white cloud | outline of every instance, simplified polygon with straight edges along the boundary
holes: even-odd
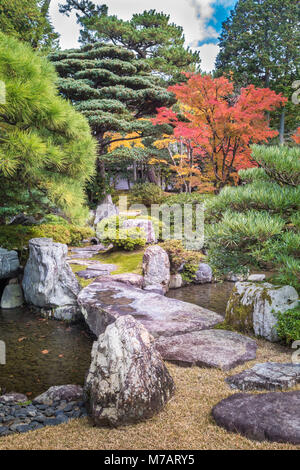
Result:
[[[213,18],[214,10],[212,6],[215,0],[163,0],[123,0],[93,0],[98,4],[107,4],[109,8],[109,14],[116,15],[121,18],[126,20],[131,18],[133,13],[139,13],[145,10],[155,9],[171,15],[171,21],[183,27],[187,45],[198,49],[199,40],[201,41],[218,38],[218,32],[211,26],[207,25],[208,21]],[[60,14],[58,8],[58,3],[64,3],[64,0],[51,0],[50,12],[52,20],[56,30],[61,34],[61,46],[63,49],[76,47],[78,46],[79,27],[76,23],[75,13],[69,18]],[[212,44],[206,44],[199,49],[203,58],[202,70],[206,70],[206,64],[208,64],[210,72],[211,61],[210,54],[215,54],[216,46]],[[233,0],[219,0],[220,3],[225,4]]]
[[[200,52],[201,62],[201,70],[209,73],[213,71],[215,66],[215,61],[217,56],[219,52],[219,48],[218,44],[206,43],[196,49]]]

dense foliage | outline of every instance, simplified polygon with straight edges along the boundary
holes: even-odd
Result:
[[[207,234],[210,245],[209,260],[219,272],[242,272],[253,266],[273,270],[277,273],[275,279],[278,283],[292,285],[298,289],[300,288],[300,262],[299,258],[300,236],[299,232],[300,224],[299,212],[300,208],[300,188],[299,184],[300,172],[299,148],[254,146],[252,150],[252,156],[260,168],[250,169],[239,173],[245,185],[236,188],[228,187],[223,189],[217,197],[211,200],[208,205],[207,216],[212,225],[207,225]]]
[[[213,78],[208,75],[190,75],[188,82],[169,87],[169,91],[174,93],[180,105],[180,114],[173,109],[162,108],[158,110],[158,116],[152,121],[156,124],[163,124],[168,123],[174,127],[174,138],[166,136],[160,143],[160,147],[167,146],[171,160],[171,169],[177,172],[179,186],[187,192],[191,192],[193,188],[206,189],[207,180],[212,181],[217,190],[227,184],[238,179],[237,173],[239,169],[255,166],[251,158],[250,143],[267,142],[269,138],[276,136],[277,132],[269,127],[266,116],[266,112],[276,109],[286,102],[285,98],[268,89],[255,88],[253,84],[243,89],[238,97],[234,97],[234,84],[225,77]]]
[[[145,11],[139,14],[134,14],[130,20],[123,20],[115,16],[108,15],[108,9],[106,5],[95,5],[91,0],[67,0],[65,4],[60,6],[60,11],[68,15],[74,10],[76,13],[78,22],[81,26],[80,41],[84,44],[101,41],[110,44],[122,46],[131,51],[139,58],[147,61],[151,70],[158,72],[162,79],[175,82],[180,78],[180,71],[195,71],[200,63],[199,53],[184,47],[185,39],[182,27],[170,22],[170,16],[153,10]]]
[[[105,165],[116,158],[135,158],[129,147],[122,150],[111,146],[118,142],[136,141],[148,136],[153,136],[159,132],[147,118],[155,113],[156,109],[163,105],[175,103],[173,95],[157,83],[157,79],[149,70],[143,61],[136,58],[133,52],[120,47],[97,43],[85,46],[78,50],[71,50],[53,53],[50,57],[60,75],[59,88],[63,96],[71,100],[77,110],[81,112],[88,119],[94,135],[98,142],[98,159],[97,168],[100,179],[105,177]],[[92,202],[95,187],[91,186],[89,190],[89,197]],[[100,182],[96,180],[96,186]]]
[[[279,313],[278,317],[278,321],[276,327],[279,338],[286,342],[288,344],[299,340],[300,336],[300,306],[297,308],[288,310],[283,313]]]
[[[0,31],[6,34],[14,37],[22,41],[29,43],[33,48],[47,50],[57,46],[57,42],[59,35],[54,31],[50,21],[48,13],[50,4],[50,0],[1,0],[0,5]]]
[[[280,129],[280,139],[283,144],[285,132],[285,120],[286,122],[286,134],[290,135],[295,128],[295,123],[299,122],[299,106],[295,106],[290,99],[293,93],[293,82],[299,78],[300,66],[299,56],[300,40],[300,5],[298,0],[239,0],[228,18],[224,23],[220,39],[220,51],[216,62],[217,74],[232,73],[237,86],[242,87],[251,84],[260,87],[267,87],[277,92],[283,93],[289,100],[286,107],[279,112],[275,114],[275,123]]]
[[[55,84],[57,77],[52,64],[32,51],[30,47],[0,33],[0,81],[4,82],[6,89],[6,95],[0,106],[0,218],[4,219],[20,211],[20,205],[29,212],[39,206],[46,214],[55,206],[64,211],[67,216],[75,221],[84,216],[83,207],[85,200],[84,187],[88,179],[93,174],[96,155],[95,142],[91,135],[89,126],[85,118],[67,102],[59,97]]]

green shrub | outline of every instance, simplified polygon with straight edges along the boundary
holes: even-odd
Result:
[[[154,204],[161,204],[164,198],[164,193],[160,187],[153,183],[142,183],[140,184],[135,184],[131,191],[131,202],[134,204],[143,204],[148,207]]]
[[[300,340],[300,304],[297,308],[289,310],[283,313],[279,313],[278,317],[278,321],[276,327],[279,338],[286,342],[288,345],[294,341]]]
[[[70,225],[41,224],[41,225],[28,226],[16,225],[8,225],[0,226],[0,247],[10,250],[15,250],[19,252],[22,260],[26,259],[28,251],[28,244],[30,239],[35,238],[52,238],[54,242],[70,245],[79,245],[84,239],[94,235],[94,231],[92,229],[85,227],[77,227]]]
[[[124,222],[131,219],[140,220],[148,220],[152,222],[156,237],[158,240],[162,238],[161,237],[163,227],[163,223],[154,217],[146,216],[130,217],[124,216],[114,215],[99,222],[96,229],[97,235],[102,241],[106,236],[107,231],[118,230],[122,227]]]
[[[213,194],[202,194],[195,192],[193,193],[185,193],[173,194],[169,196],[165,197],[163,202],[169,206],[173,205],[178,204],[182,206],[185,204],[200,204],[215,198]]]
[[[170,262],[170,269],[172,274],[176,274],[182,265],[184,264],[182,275],[186,277],[186,280],[191,277],[193,277],[198,268],[199,263],[203,257],[202,253],[191,251],[186,251],[181,240],[167,240],[159,245],[167,252]]]
[[[42,223],[47,224],[56,225],[60,225],[67,226],[71,224],[64,218],[60,216],[52,214],[48,214],[46,215],[45,215],[42,221]]]
[[[111,230],[106,230],[105,233],[104,238],[101,239],[104,244],[108,244],[112,243],[115,246],[126,251],[132,251],[140,247],[145,246],[146,242],[146,235],[144,230],[140,228],[136,227],[136,228],[125,229]]]

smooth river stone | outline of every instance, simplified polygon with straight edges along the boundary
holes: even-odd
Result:
[[[78,297],[78,303],[89,327],[94,334],[98,336],[104,332],[107,326],[115,321],[119,316],[126,315],[131,315],[142,323],[154,337],[165,336],[167,337],[194,331],[210,328],[223,321],[223,317],[216,313],[196,305],[169,298],[118,282],[103,282],[96,280],[81,291]]]
[[[257,346],[255,341],[247,337],[237,333],[223,330],[206,330],[202,331],[197,331],[167,338],[159,338],[156,343],[157,349],[165,360],[174,362],[178,364],[190,366],[195,365],[199,366],[219,368],[223,370],[228,370],[247,361],[255,359]]]
[[[271,362],[267,363],[260,363],[249,369],[245,370],[238,374],[229,377],[225,380],[232,388],[236,388],[244,391],[247,390],[268,390],[273,391],[277,389],[286,389],[294,386],[300,383],[300,364],[284,363],[276,363]]]
[[[117,266],[112,264],[98,264],[96,265],[88,266],[85,270],[79,271],[75,274],[80,277],[85,279],[89,279],[98,277],[98,276],[110,274],[113,271],[117,269]]]
[[[251,439],[262,441],[266,440],[284,443],[300,444],[300,391],[295,391],[291,392],[273,392],[261,394],[251,394],[241,393],[235,394],[219,402],[212,410],[212,415],[218,425],[231,432],[239,433]]]

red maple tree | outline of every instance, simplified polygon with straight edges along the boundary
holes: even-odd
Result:
[[[298,144],[300,144],[300,128],[299,126],[296,132],[292,137],[294,141]]]
[[[188,82],[169,87],[169,91],[173,92],[177,98],[180,109],[179,113],[167,108],[159,108],[156,118],[152,120],[154,124],[170,123],[174,128],[174,137],[180,145],[192,147],[196,160],[201,163],[201,172],[210,174],[216,188],[220,188],[231,181],[238,180],[237,172],[241,169],[256,166],[251,159],[251,150],[250,145],[254,143],[265,142],[279,134],[277,131],[270,129],[266,113],[272,111],[286,103],[287,99],[281,95],[269,89],[256,88],[252,85],[242,89],[240,95],[234,95],[234,84],[227,77],[213,78],[209,75],[187,74]]]

